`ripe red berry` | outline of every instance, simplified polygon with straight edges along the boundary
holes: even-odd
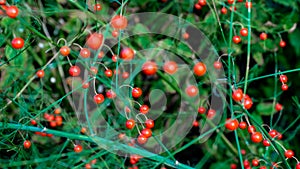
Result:
[[[225,15],[226,13],[227,15],[227,11],[226,7],[222,7],[221,9],[221,13]]]
[[[18,16],[19,10],[18,12],[18,7],[14,6],[10,6],[6,9],[6,13],[8,17],[12,18],[16,18]]]
[[[260,34],[260,39],[262,40],[266,40],[267,38],[267,34],[263,32],[263,33]]]
[[[96,11],[100,11],[102,8],[101,4],[98,3],[94,5],[94,10]]]
[[[43,70],[38,70],[36,74],[37,77],[39,78],[43,78],[45,74]]]
[[[108,77],[112,77],[113,73],[111,69],[107,69],[106,71],[105,69],[105,76]]]
[[[289,82],[288,81],[288,79],[286,75],[280,75],[280,80],[279,78],[280,82],[285,83]]]
[[[165,63],[163,67],[164,71],[168,73],[168,74],[172,74],[176,73],[176,72],[178,68],[177,63],[173,61],[169,61],[165,62]]]
[[[204,107],[199,107],[198,109],[198,113],[203,114],[207,111],[206,110]]]
[[[252,107],[253,103],[252,99],[249,97],[245,97],[244,100],[244,104],[243,102],[244,106],[245,109],[250,109]]]
[[[129,73],[127,72],[123,72],[122,74],[122,78],[125,79],[127,79],[129,77]]]
[[[222,67],[222,63],[219,61],[215,61],[214,64],[214,68],[217,69],[221,69]]]
[[[88,47],[94,50],[98,50],[102,44],[103,42],[103,35],[100,33],[94,33],[92,34],[91,34],[88,38],[86,43]]]
[[[98,73],[98,69],[94,67],[92,67],[91,66],[90,71],[92,75],[96,75]]]
[[[133,129],[134,125],[135,127],[135,121],[133,119],[129,119],[125,122],[127,123],[125,124],[127,129],[131,129],[129,130]]]
[[[294,156],[294,152],[291,150],[286,150],[285,153],[285,157],[288,158],[292,158]]]
[[[288,90],[288,85],[286,84],[282,84],[281,89],[284,91]]]
[[[140,112],[143,114],[147,114],[149,111],[149,107],[146,105],[142,105],[140,108]]]
[[[239,125],[239,123],[237,119],[227,119],[225,125],[225,127],[229,130],[233,131],[237,129]]]
[[[71,66],[69,70],[69,72],[70,76],[71,76],[75,77],[80,75],[81,69],[80,71],[80,67],[79,67],[75,65],[76,66]]]
[[[281,40],[279,44],[280,47],[284,48],[286,46],[286,42],[282,40]]]
[[[144,63],[142,67],[142,70],[145,75],[150,75],[148,76],[156,74],[158,67],[157,69],[157,64],[155,62],[151,61],[148,61]]]
[[[68,56],[70,53],[70,48],[67,46],[62,46],[60,49],[60,54],[63,56]]]
[[[246,167],[249,167],[250,166],[250,162],[248,160],[244,160],[243,164],[245,168]]]
[[[254,166],[258,166],[259,164],[259,160],[257,159],[253,159],[252,162],[253,167]]]
[[[261,133],[259,132],[254,132],[253,134],[252,132],[251,139],[254,143],[258,143],[262,141],[263,139],[263,137]]]
[[[12,43],[12,47],[15,49],[19,49],[23,48],[24,44],[24,40],[22,38],[18,37],[16,38],[14,38],[11,43]]]
[[[275,107],[276,111],[280,111],[284,108],[283,107],[280,103],[276,103]]]
[[[201,76],[205,75],[206,71],[206,65],[204,63],[200,62],[199,62],[195,64],[193,70],[194,70],[194,74],[198,75],[196,76]]]
[[[252,8],[252,2],[246,2],[245,4],[246,8]]]
[[[25,149],[29,149],[31,146],[31,142],[29,140],[25,140],[23,144],[23,145]]]
[[[100,104],[104,102],[105,98],[104,98],[103,94],[96,94],[94,97],[94,101],[96,104]]]
[[[147,138],[151,137],[152,136],[152,132],[151,129],[146,128],[142,130],[141,133],[141,134]]]
[[[213,109],[209,109],[207,113],[207,118],[210,119],[214,118],[216,114],[216,111]]]
[[[124,60],[129,61],[133,59],[135,54],[133,49],[129,48],[123,48],[121,51],[120,58]]]
[[[237,169],[237,165],[235,164],[231,164],[230,167],[230,169]]]
[[[206,0],[198,0],[198,4],[202,5],[200,6],[205,6],[206,4]]]
[[[239,128],[242,129],[242,130],[247,128],[247,123],[243,121],[239,123]]]
[[[199,10],[203,7],[198,3],[196,3],[194,6],[195,9]]]
[[[74,148],[74,152],[79,153],[81,152],[83,148],[82,147],[81,145],[75,145]]]
[[[115,62],[117,62],[117,58],[118,60],[117,55],[113,55],[112,57],[112,61]]]
[[[241,36],[247,36],[248,34],[248,29],[246,28],[242,28],[240,31]]]
[[[6,4],[6,0],[0,0],[0,5],[5,5]]]
[[[108,90],[106,93],[106,97],[110,99],[112,99],[116,97],[116,93],[112,90]]]
[[[296,166],[296,169],[300,169],[300,164],[299,162]]]
[[[258,169],[267,169],[267,167],[266,166],[262,166]]]
[[[100,59],[104,57],[104,52],[102,51],[101,50],[98,54],[98,58]]]
[[[191,97],[195,97],[198,93],[198,88],[196,86],[190,85],[192,86],[188,86],[185,91],[187,95]]]
[[[280,140],[282,139],[282,134],[278,132],[277,133],[277,139]]]
[[[233,38],[233,42],[236,44],[240,43],[241,41],[241,37],[237,35],[236,34]]]
[[[150,129],[154,127],[154,121],[151,119],[147,119],[145,122],[145,124],[146,128]]]
[[[80,52],[81,57],[86,58],[90,57],[90,50],[86,48],[82,48]]]
[[[132,97],[137,98],[141,96],[142,94],[142,90],[140,88],[136,87],[132,89]]]
[[[187,40],[189,38],[189,34],[185,32],[185,34],[184,32],[182,36],[183,38],[183,39]]]
[[[243,93],[242,89],[239,88],[237,89],[234,91],[233,91],[232,95],[232,99],[238,102],[242,100],[243,98]]]
[[[32,119],[31,121],[30,121],[32,125],[37,125],[37,122],[36,121]]]
[[[114,37],[118,37],[119,35],[119,31],[117,30],[113,30],[112,33],[113,38]]]
[[[248,125],[248,133],[252,134],[253,133],[257,130],[256,129],[254,126],[250,125],[249,127]]]
[[[266,147],[270,146],[270,142],[267,140],[263,140],[263,145]]]
[[[82,85],[83,90],[84,89],[87,89],[89,87],[89,83],[88,82],[84,82]]]
[[[227,0],[228,4],[233,4],[234,2],[234,0]]]
[[[119,15],[117,15],[113,17],[111,21],[111,25],[114,29],[121,30],[125,29],[127,26],[128,22],[126,17]]]
[[[269,133],[270,137],[275,138],[277,135],[277,131],[275,130],[270,130]]]
[[[193,127],[198,127],[199,125],[199,123],[196,119],[193,123]]]
[[[146,143],[148,139],[143,135],[139,135],[137,139],[137,142],[140,144],[145,144]]]

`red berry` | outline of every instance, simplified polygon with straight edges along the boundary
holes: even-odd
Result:
[[[19,12],[17,7],[15,6],[10,6],[6,9],[6,13],[8,17],[12,18],[16,18],[17,17]]]
[[[106,71],[105,69],[105,76],[108,77],[112,77],[113,73],[111,69],[107,69]]]
[[[237,35],[236,34],[233,38],[233,42],[236,44],[240,43],[241,41],[241,37]]]
[[[104,52],[102,51],[101,50],[98,54],[98,58],[100,59],[104,57]]]
[[[207,111],[206,110],[204,107],[199,107],[198,109],[198,113],[203,114]]]
[[[140,112],[143,114],[147,114],[149,111],[149,107],[146,105],[142,105],[140,108]]]
[[[267,169],[267,167],[266,166],[262,166],[258,169]]]
[[[30,121],[32,125],[37,125],[37,122],[34,120],[32,120]]]
[[[31,142],[29,140],[25,140],[23,144],[23,145],[25,149],[29,149],[31,146]]]
[[[127,72],[123,72],[122,74],[122,78],[125,79],[127,79],[129,77],[129,73]]]
[[[146,128],[142,130],[141,133],[141,134],[147,138],[151,137],[152,136],[152,132],[151,129]]]
[[[116,97],[116,93],[112,90],[108,90],[106,93],[106,97],[110,99],[112,99]]]
[[[228,0],[228,4],[233,4],[234,2],[234,0]]]
[[[198,4],[202,5],[200,6],[205,6],[206,4],[206,0],[198,0]]]
[[[253,126],[252,125],[248,126],[248,132],[251,134],[255,132],[256,130],[257,129]]]
[[[222,15],[223,14],[227,14],[227,10],[226,7],[222,7],[221,10]]]
[[[270,142],[267,140],[263,140],[263,145],[266,147],[270,146]]]
[[[88,47],[94,50],[98,50],[102,44],[103,42],[103,35],[100,33],[94,33],[92,34],[91,34],[88,38],[86,43]]]
[[[270,130],[269,133],[270,137],[275,138],[277,135],[277,131],[275,130]]]
[[[94,101],[96,104],[100,104],[104,102],[105,98],[104,98],[103,94],[96,94],[94,97]]]
[[[242,28],[240,31],[241,36],[247,36],[248,34],[248,29],[246,28]]]
[[[137,98],[139,98],[142,94],[142,90],[140,88],[136,87],[132,89],[132,97]]]
[[[280,47],[284,48],[286,46],[286,42],[282,40],[281,40],[279,44]]]
[[[242,129],[242,130],[247,128],[247,123],[243,121],[239,123],[239,128]]]
[[[207,118],[210,119],[214,118],[216,114],[216,111],[213,109],[209,109],[207,113]]]
[[[205,75],[206,71],[206,65],[204,63],[200,62],[199,62],[195,64],[193,70],[194,70],[194,74],[198,75],[196,76],[201,76]]]
[[[280,75],[280,80],[279,78],[280,82],[285,83],[289,82],[288,81],[288,79],[286,75]]]
[[[60,48],[60,52],[62,56],[68,56],[70,53],[70,48],[67,46],[63,46]]]
[[[128,61],[133,59],[135,54],[133,49],[129,48],[123,48],[120,55],[120,58],[124,60]]]
[[[140,144],[145,144],[146,143],[148,139],[143,135],[139,135],[137,139],[137,142]]]
[[[243,102],[244,106],[245,109],[250,109],[252,107],[253,103],[252,99],[249,97],[245,97],[244,100],[244,104]]]
[[[214,68],[217,69],[221,69],[222,67],[222,63],[219,61],[215,61],[214,64]]]
[[[96,11],[100,11],[102,8],[101,4],[98,4],[98,3],[94,5],[94,10]]]
[[[81,145],[75,145],[74,148],[74,152],[79,153],[81,152],[83,148],[82,147]]]
[[[254,132],[253,134],[252,132],[251,139],[254,143],[258,143],[262,141],[263,139],[263,137],[261,133],[259,132]]]
[[[188,86],[185,91],[186,92],[188,96],[193,97],[195,97],[198,93],[198,88],[196,86],[190,85],[192,86]]]
[[[146,128],[150,129],[154,127],[154,121],[151,119],[147,119],[145,122],[145,124]]]
[[[296,169],[300,169],[300,164],[299,162],[296,166]]]
[[[119,15],[117,15],[113,17],[111,21],[111,25],[114,29],[121,30],[126,28],[128,23],[127,19],[126,18],[126,17]]]
[[[155,62],[151,61],[148,61],[144,63],[142,67],[142,70],[145,75],[152,75],[156,74],[157,70],[157,64]]]
[[[245,155],[246,154],[246,150],[242,149],[241,152],[242,155]]]
[[[112,33],[113,38],[114,37],[118,37],[119,35],[119,31],[117,30],[113,30]]]
[[[249,167],[250,166],[250,162],[248,160],[244,160],[243,164],[245,168],[246,167]]]
[[[260,34],[260,39],[262,40],[266,40],[267,38],[267,34],[263,32],[263,33]]]
[[[230,167],[230,169],[237,169],[237,165],[235,164],[231,164]]]
[[[276,111],[280,111],[284,108],[283,107],[280,103],[276,103],[275,107]]]
[[[45,74],[43,70],[38,70],[36,74],[38,78],[43,78]]]
[[[198,3],[196,3],[194,6],[195,9],[199,10],[203,7]]]
[[[81,57],[86,58],[90,57],[90,50],[86,48],[82,48],[80,52]]]
[[[243,98],[243,93],[242,89],[238,88],[237,90],[233,91],[232,96],[233,100],[237,101],[238,102],[242,100]]]
[[[22,38],[18,37],[16,38],[14,38],[11,43],[12,43],[12,47],[15,49],[19,49],[23,48],[24,44],[24,40]]]
[[[237,0],[237,2],[243,2],[243,0]]]
[[[282,84],[281,89],[284,91],[288,90],[288,85],[286,84]]]
[[[282,139],[282,134],[278,132],[277,135],[277,139],[280,140]]]
[[[286,150],[285,153],[285,157],[288,158],[292,158],[294,156],[294,152],[291,150]]]
[[[178,68],[177,63],[173,61],[167,61],[164,65],[163,67],[164,71],[168,73],[168,74],[172,74],[176,73],[176,72]]]
[[[86,165],[85,163],[85,169],[91,169],[92,168],[91,164],[87,163]]]
[[[135,125],[135,121],[133,119],[129,119],[127,120],[125,126],[126,124],[126,128],[131,130]]]
[[[245,4],[246,8],[252,8],[252,2],[246,2]]]
[[[82,85],[83,90],[84,89],[87,89],[89,87],[89,83],[88,82],[84,82]]]
[[[91,66],[90,71],[92,75],[96,75],[98,73],[98,69],[94,67],[92,67]]]
[[[259,164],[259,160],[257,159],[253,159],[252,162],[253,167],[254,166],[258,166]]]
[[[225,125],[225,127],[229,130],[233,131],[237,129],[239,125],[239,123],[237,119],[227,119]]]
[[[112,57],[112,61],[115,62],[117,62],[117,58],[118,60],[117,55],[113,55]]]
[[[6,0],[0,0],[0,5],[5,5],[6,4]]]
[[[193,123],[193,127],[198,127],[199,125],[199,123],[196,119]]]
[[[185,34],[184,32],[182,36],[183,38],[183,39],[187,40],[189,38],[189,34],[185,32]]]
[[[79,76],[81,71],[79,67],[75,65],[76,66],[71,66],[69,70],[69,72],[70,76],[77,77],[75,76]]]

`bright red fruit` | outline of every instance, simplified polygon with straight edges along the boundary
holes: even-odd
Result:
[[[86,48],[82,48],[80,52],[81,57],[86,58],[90,57],[90,50]]]
[[[234,0],[227,0],[228,4],[233,4],[234,2]]]
[[[113,73],[111,69],[107,69],[106,71],[105,69],[105,76],[108,77],[112,77]]]
[[[247,128],[247,123],[243,121],[239,123],[239,128],[242,129],[242,130]]]
[[[252,8],[252,2],[246,2],[245,4],[246,8]]]
[[[284,91],[288,90],[288,85],[286,84],[282,84],[281,89]]]
[[[198,75],[196,76],[201,76],[205,75],[206,71],[206,65],[204,63],[200,62],[199,62],[195,64],[193,70],[194,70],[194,74]]]
[[[103,35],[100,33],[94,33],[92,34],[91,34],[88,38],[86,43],[88,47],[94,50],[98,50],[102,44],[103,42]]]
[[[8,17],[12,18],[16,18],[17,17],[19,12],[17,7],[15,6],[10,6],[6,9],[6,13]]]
[[[288,81],[288,79],[286,75],[280,75],[280,79],[279,77],[280,82],[285,83],[289,82]]]
[[[63,46],[60,48],[60,52],[62,56],[68,56],[70,53],[70,48],[67,46]]]
[[[205,6],[206,4],[206,0],[198,0],[198,2],[201,6]]]
[[[260,39],[262,40],[266,40],[267,38],[267,34],[263,32],[263,33],[260,34]]]
[[[145,75],[152,75],[156,74],[158,67],[157,69],[157,64],[155,62],[151,61],[148,61],[144,63],[142,67],[142,70]]]
[[[23,145],[25,149],[29,149],[31,146],[31,142],[29,140],[25,140],[23,144]]]
[[[223,14],[227,14],[227,10],[226,7],[222,7],[221,10],[222,15]]]
[[[250,166],[250,162],[248,160],[244,160],[243,163],[244,167],[249,167]]]
[[[230,169],[237,169],[237,165],[235,164],[231,164],[230,167]]]
[[[246,28],[242,28],[240,31],[241,36],[247,36],[248,34],[248,29]]]
[[[294,156],[294,152],[291,150],[286,150],[285,153],[285,157],[288,158],[292,158]]]
[[[183,38],[183,39],[187,40],[189,38],[189,34],[185,32],[185,34],[184,32],[182,36]]]
[[[259,132],[254,132],[253,134],[252,132],[251,139],[254,143],[258,143],[262,141],[263,139],[263,137],[261,133]]]
[[[269,133],[270,137],[275,138],[277,135],[277,131],[275,130],[270,130]]]
[[[149,107],[146,105],[142,105],[140,108],[140,112],[143,114],[147,114],[149,111]]]
[[[193,123],[193,127],[198,127],[199,125],[199,123],[196,119]]]
[[[185,91],[186,92],[188,96],[193,97],[195,97],[198,93],[198,88],[196,86],[190,85],[192,86],[188,86]]]
[[[34,120],[32,120],[30,121],[32,125],[36,125],[38,123]]]
[[[113,38],[114,37],[118,37],[119,35],[119,31],[117,30],[113,30],[112,33]]]
[[[253,167],[254,166],[258,166],[259,164],[259,160],[257,159],[253,159],[252,162]]]
[[[203,7],[198,3],[197,3],[194,5],[195,9],[199,10]]]
[[[129,48],[123,48],[121,51],[120,58],[124,60],[128,61],[133,59],[135,54],[133,49]]]
[[[252,107],[253,103],[252,99],[249,97],[245,97],[244,100],[244,104],[243,102],[244,106],[245,109],[250,109]]]
[[[111,21],[111,25],[114,29],[121,30],[125,29],[127,26],[128,22],[126,17],[119,15],[117,15],[113,17]]]
[[[237,35],[236,34],[233,38],[233,42],[236,44],[240,43],[241,41],[241,37]]]
[[[39,70],[36,72],[36,76],[39,78],[43,78],[45,74],[43,70]]]
[[[286,46],[286,42],[282,40],[281,40],[279,44],[280,47],[284,48]]]
[[[12,43],[12,47],[15,49],[19,49],[23,48],[24,44],[24,40],[22,38],[18,37],[16,38],[14,38],[11,43]]]
[[[199,107],[198,109],[198,113],[203,114],[207,111],[206,110],[204,107]]]
[[[225,125],[225,127],[229,130],[233,131],[237,129],[239,125],[239,123],[237,119],[227,119]]]
[[[140,88],[136,87],[132,89],[132,97],[137,98],[141,96],[142,94],[142,90]]]
[[[106,92],[106,97],[110,99],[112,99],[116,97],[116,93],[112,90],[111,89]]]
[[[102,8],[101,4],[98,4],[98,3],[94,5],[94,10],[96,11],[100,11]]]
[[[135,125],[135,121],[133,119],[129,119],[127,120],[125,126],[126,124],[126,128],[131,130]]]
[[[214,118],[216,114],[216,111],[213,109],[209,109],[207,113],[207,118],[210,119]]]
[[[151,129],[146,128],[142,130],[141,133],[141,134],[147,138],[151,137],[152,136],[152,132]]]
[[[94,101],[96,104],[100,104],[104,102],[105,98],[104,98],[103,94],[96,94],[94,97]]]
[[[6,0],[0,0],[0,5],[5,5],[6,4]]]
[[[253,126],[252,125],[248,126],[248,132],[251,134],[255,132],[256,130],[257,129]]]
[[[140,144],[145,144],[147,141],[148,140],[147,137],[146,137],[143,135],[139,135],[137,139],[137,142]]]
[[[275,107],[276,111],[280,111],[284,108],[283,107],[280,103],[276,103]]]
[[[296,166],[296,169],[300,169],[300,164],[299,162]]]
[[[263,140],[263,145],[266,147],[270,146],[270,142],[267,140]]]
[[[75,145],[74,148],[74,152],[79,153],[81,152],[83,148],[82,147],[81,145]]]
[[[146,128],[150,129],[154,127],[154,121],[151,119],[147,119],[145,122],[145,124]]]
[[[81,71],[79,67],[75,65],[76,66],[71,66],[69,70],[69,72],[70,76],[77,77],[75,76],[79,76]]]
[[[168,74],[172,74],[176,73],[176,72],[178,68],[177,63],[173,61],[167,61],[164,65],[163,67],[164,71],[168,73]]]
[[[242,89],[239,88],[237,89],[234,91],[233,90],[232,96],[233,100],[237,101],[238,102],[242,100],[243,98],[243,93]]]
[[[215,61],[214,64],[214,68],[217,69],[221,69],[222,67],[222,63],[219,61]]]

